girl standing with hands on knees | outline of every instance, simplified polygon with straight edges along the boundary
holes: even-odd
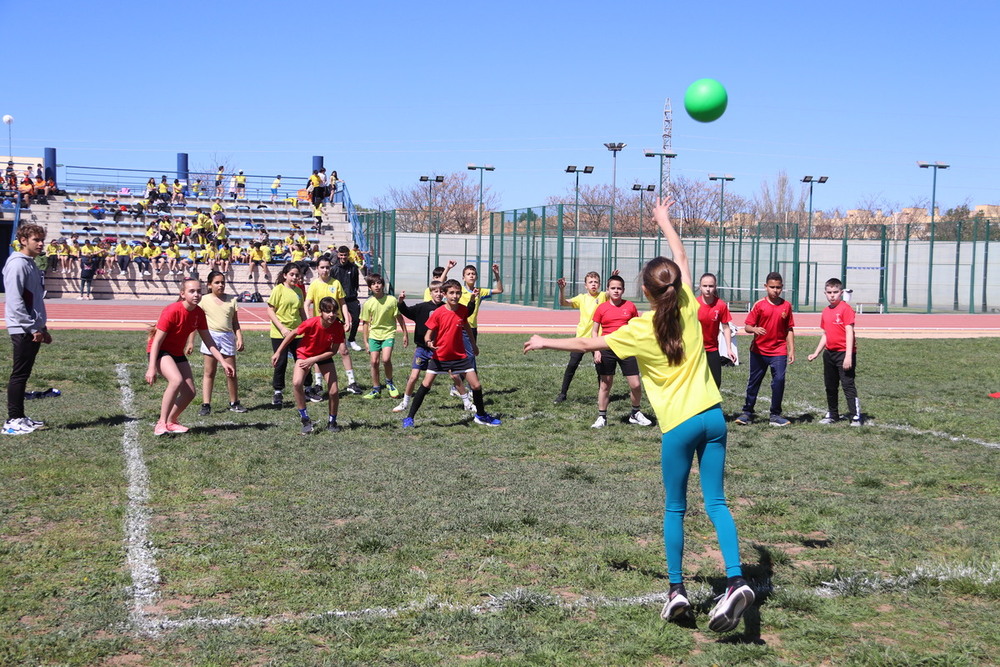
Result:
[[[190,429],[178,423],[179,416],[196,396],[190,364],[185,355],[187,343],[192,332],[197,331],[210,353],[223,367],[227,377],[235,377],[235,368],[231,360],[223,356],[210,335],[205,314],[198,306],[201,299],[201,282],[195,278],[181,282],[180,299],[163,310],[150,336],[147,348],[149,359],[145,380],[150,386],[154,383],[158,371],[168,382],[162,399],[159,419],[154,428],[154,435],[161,436],[170,433],[185,433]]]
[[[653,309],[606,336],[591,338],[550,339],[535,335],[526,342],[523,350],[554,349],[575,352],[591,352],[610,349],[620,358],[634,356],[638,361],[649,402],[655,411],[661,431],[661,465],[665,494],[664,539],[670,586],[669,598],[660,616],[673,620],[692,609],[683,584],[682,560],[684,544],[683,524],[687,506],[687,485],[693,458],[697,455],[706,511],[716,530],[728,580],[726,589],[710,613],[709,628],[720,633],[733,630],[756,596],[743,577],[736,527],[725,499],[724,482],[727,430],[721,406],[721,396],[708,367],[698,319],[699,304],[694,295],[685,249],[668,216],[672,200],[658,201],[652,215],[667,240],[674,259],[658,257],[646,264],[641,275],[643,292]]]

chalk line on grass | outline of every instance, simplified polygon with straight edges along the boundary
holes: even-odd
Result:
[[[147,505],[149,498],[149,477],[139,442],[138,431],[139,424],[134,405],[134,392],[131,387],[127,364],[122,363],[115,365],[120,388],[122,409],[126,417],[122,439],[122,447],[125,460],[125,473],[127,484],[127,503],[125,517],[125,539],[128,565],[132,580],[132,594],[130,620],[139,631],[148,634],[154,631],[155,625],[146,610],[157,599],[160,576],[155,560],[155,552],[149,537],[150,511]]]

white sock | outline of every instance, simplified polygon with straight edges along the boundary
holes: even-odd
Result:
[[[346,374],[349,385],[355,383],[355,375],[353,370],[346,370]]]

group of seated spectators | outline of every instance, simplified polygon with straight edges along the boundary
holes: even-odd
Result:
[[[2,201],[1,205],[7,208],[13,208],[18,199],[22,208],[29,208],[32,203],[41,203],[46,202],[49,195],[58,194],[55,181],[50,178],[46,180],[42,164],[37,164],[34,173],[29,167],[19,174],[14,167],[14,163],[9,160],[0,183],[0,197]]]

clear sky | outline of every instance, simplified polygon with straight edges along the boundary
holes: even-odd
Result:
[[[791,177],[828,175],[830,182],[815,189],[815,208],[851,208],[874,196],[905,206],[930,195],[931,172],[917,168],[916,160],[951,163],[938,177],[938,206],[1000,203],[1000,52],[995,47],[1000,1],[979,1],[707,2],[475,1],[274,3],[255,0],[165,3],[52,1],[38,4],[0,0],[0,21],[10,73],[0,100],[0,114],[11,114],[14,155],[40,155],[44,146],[57,147],[59,163],[148,169],[157,175],[174,167],[176,152],[189,152],[192,167],[208,164],[213,153],[229,157],[233,166],[255,174],[307,175],[315,154],[346,181],[357,204],[365,205],[391,187],[414,185],[420,175],[463,171],[469,162],[497,166],[486,178],[505,209],[535,205],[573,186],[565,165],[596,165],[591,183],[610,182],[612,159],[603,142],[626,142],[618,161],[618,183],[657,182],[658,162],[642,156],[642,148],[660,148],[663,104],[669,96],[674,107],[674,174],[697,178],[720,171],[737,177],[726,189],[748,197],[781,169]],[[701,125],[683,113],[686,85],[702,76],[716,78],[729,89],[729,109],[719,121]]]

